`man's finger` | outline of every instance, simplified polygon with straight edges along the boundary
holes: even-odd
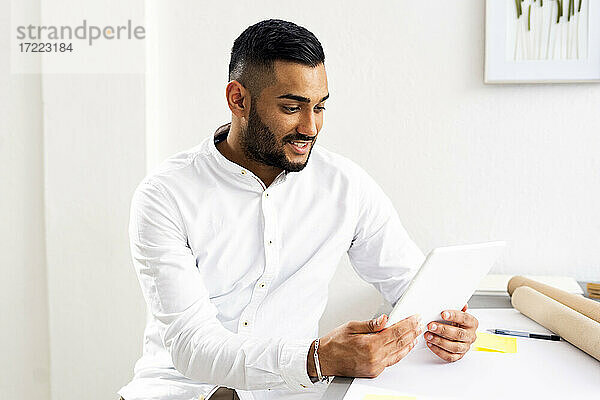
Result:
[[[429,331],[437,335],[453,341],[466,342],[473,343],[476,339],[476,335],[474,330],[468,330],[463,328],[435,322],[431,322],[427,327]]]
[[[413,329],[409,330],[403,335],[399,337],[393,337],[392,340],[385,343],[386,346],[392,346],[397,349],[405,347],[411,345],[417,338],[420,334],[424,332],[425,328],[418,325]]]
[[[381,331],[385,326],[387,322],[387,315],[383,314],[381,316],[375,319],[370,320],[366,321],[349,321],[346,325],[349,333],[362,334],[373,333]]]
[[[445,350],[450,353],[461,354],[468,352],[470,348],[471,342],[466,342],[450,340],[438,335],[427,332],[424,337],[427,343],[431,343]]]
[[[390,353],[390,354],[387,358],[386,363],[386,367],[388,367],[397,363],[402,359],[407,356],[410,351],[415,347],[417,343],[417,339],[415,338],[410,344],[409,346],[405,346],[399,349],[398,351]]]
[[[448,362],[454,362],[460,359],[465,355],[461,354],[451,353],[442,348],[439,347],[432,343],[428,342],[427,341],[427,345],[430,350],[439,357]]]
[[[472,315],[465,312],[460,311],[456,310],[446,310],[441,313],[443,319],[450,322],[453,322],[461,326],[468,328],[478,328],[478,320]]]
[[[384,339],[384,344],[396,341],[401,338],[409,332],[418,330],[420,323],[420,315],[414,315],[404,319],[389,327],[380,333]]]

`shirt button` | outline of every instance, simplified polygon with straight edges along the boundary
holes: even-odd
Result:
[[[269,193],[265,193],[264,197],[267,198],[269,197]]]
[[[248,326],[248,322],[246,321],[244,321],[243,324],[244,326]]]
[[[260,283],[259,287],[260,285],[260,288],[264,288],[266,286],[265,283]]]
[[[244,175],[246,174],[246,171],[245,170],[241,170],[241,174]]]
[[[270,240],[268,242],[269,246],[270,245],[274,242]]]

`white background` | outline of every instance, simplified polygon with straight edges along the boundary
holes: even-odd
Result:
[[[334,1],[316,3],[248,2],[207,3],[188,0],[161,3],[137,1],[111,2],[116,17],[125,18],[133,11],[145,13],[147,34],[146,75],[11,75],[9,59],[0,57],[1,185],[1,217],[0,343],[4,343],[0,371],[0,398],[48,400],[116,399],[116,391],[131,379],[133,366],[140,354],[145,307],[129,257],[127,226],[130,196],[148,167],[177,151],[193,146],[230,118],[224,98],[229,53],[233,40],[249,25],[269,16],[289,19],[310,28],[324,44],[330,94],[319,143],[360,163],[388,193],[411,235],[424,252],[436,246],[494,239],[506,239],[510,245],[493,272],[572,275],[580,280],[600,280],[600,88],[597,84],[484,86],[484,5],[476,0],[411,2],[404,0],[360,2]],[[345,260],[341,261],[322,326],[324,331],[350,318],[367,318],[380,306],[379,294],[356,278]],[[9,0],[0,0],[0,52],[9,54]]]

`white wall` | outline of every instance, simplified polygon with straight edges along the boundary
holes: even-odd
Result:
[[[484,34],[484,2],[479,0],[410,2],[406,1],[331,1],[315,4],[270,2],[212,3],[209,7],[190,0],[159,5],[156,76],[150,76],[147,84],[157,91],[157,160],[197,143],[230,118],[224,98],[228,60],[232,42],[246,26],[265,18],[283,18],[302,24],[314,32],[325,47],[330,96],[320,143],[359,162],[383,187],[393,201],[408,231],[424,251],[440,245],[498,239],[509,240],[509,247],[493,273],[570,274],[581,280],[600,280],[600,141],[600,86],[596,84],[487,86],[483,84]],[[332,286],[332,301],[322,324],[327,328],[350,317],[365,318],[375,311],[380,301],[374,291],[360,283],[343,260],[337,283]],[[342,292],[353,286],[355,307],[345,307]]]
[[[130,200],[136,186],[143,177],[145,168],[144,113],[144,80],[142,75],[45,75],[44,80],[44,106],[45,128],[47,249],[52,393],[52,400],[82,399],[97,400],[114,398],[116,390],[131,379],[133,363],[140,355],[145,312],[144,303],[130,259],[127,230]]]
[[[145,307],[130,259],[127,230],[131,195],[145,173],[145,81],[143,75],[42,74],[34,75],[10,74],[11,1],[0,0],[0,122],[0,154],[4,167],[0,171],[2,190],[0,214],[0,264],[3,274],[0,284],[0,340],[3,345],[0,369],[0,399],[68,400],[83,399],[95,400],[117,398],[116,391],[131,379],[134,363],[141,354]],[[115,21],[143,12],[143,2],[136,0],[113,8],[111,14]],[[40,23],[40,2],[29,1],[29,23]]]
[[[30,399],[49,400],[49,372],[48,330],[44,228],[43,140],[41,110],[41,83],[39,75],[10,75],[9,58],[2,56],[0,60],[0,159],[2,163],[0,170],[0,270],[2,274],[0,281],[0,340],[2,344],[0,374],[0,399]],[[9,48],[9,10],[10,0],[0,0],[0,54],[8,54]]]
[[[145,80],[143,74],[88,73],[74,74],[50,74],[57,65],[44,61],[42,80],[43,89],[45,198],[48,305],[51,394],[51,400],[89,399],[94,400],[117,398],[116,391],[132,378],[134,363],[142,352],[142,337],[145,318],[145,306],[131,262],[128,235],[129,208],[133,191],[145,174],[146,161],[145,120]],[[62,7],[43,2],[43,21],[56,21],[56,14],[62,14],[66,22],[89,18],[89,23],[115,25],[131,19],[136,24],[144,24],[144,2],[140,0],[120,1],[113,0],[101,4],[86,2]],[[110,55],[111,67],[101,71],[125,71],[128,64],[126,57],[144,46],[126,46],[114,46]],[[82,72],[96,71],[94,64]]]

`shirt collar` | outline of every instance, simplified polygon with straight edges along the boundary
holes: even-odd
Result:
[[[242,166],[229,160],[217,149],[216,145],[227,138],[231,123],[227,123],[217,128],[211,141],[209,138],[209,149],[211,153],[215,158],[220,166],[225,170],[240,177],[246,182],[250,178],[252,182],[258,180],[262,186],[263,185],[262,181],[250,171]],[[275,179],[269,187],[271,187],[277,184],[284,182],[292,173],[288,171],[282,171]]]

